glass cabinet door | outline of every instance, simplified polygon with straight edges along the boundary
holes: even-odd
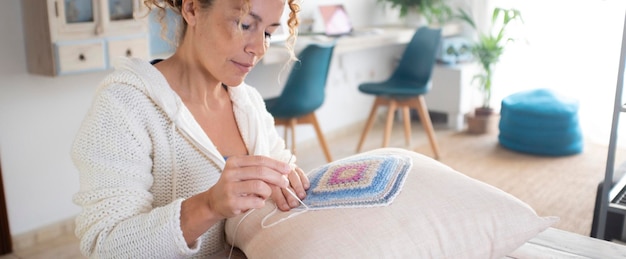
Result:
[[[123,35],[147,29],[147,24],[145,16],[147,16],[147,9],[143,9],[143,1],[139,0],[99,0],[102,10],[103,15],[102,20],[102,24],[106,32],[107,36],[112,36]]]
[[[108,0],[108,5],[110,21],[114,21],[133,20],[134,8],[133,3],[136,1],[124,0]]]
[[[69,37],[70,38],[77,37],[77,35],[92,35],[97,33],[96,27],[97,28],[100,18],[98,0],[47,0],[53,6],[50,6],[52,16],[55,17],[56,37],[65,38]]]
[[[86,23],[95,23],[94,13],[95,13],[93,2],[90,0],[64,0],[64,11],[65,21],[67,24]]]

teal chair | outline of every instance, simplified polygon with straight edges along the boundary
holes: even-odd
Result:
[[[362,83],[358,88],[360,92],[373,95],[376,97],[364,130],[357,146],[357,152],[360,152],[365,139],[373,124],[378,106],[389,106],[384,133],[383,147],[388,146],[395,110],[401,107],[403,111],[406,145],[410,146],[411,130],[409,109],[416,109],[422,124],[428,136],[435,158],[439,160],[439,151],[430,117],[423,96],[428,93],[431,87],[431,76],[441,38],[441,30],[427,27],[420,27],[416,31],[403,54],[396,69],[386,81],[371,83]]]
[[[277,97],[265,100],[267,109],[273,116],[275,120],[275,125],[284,126],[284,138],[287,140],[288,131],[291,130],[291,149],[294,154],[296,153],[295,128],[297,124],[312,124],[316,132],[319,141],[328,162],[333,161],[325,139],[314,112],[323,104],[325,97],[325,88],[335,43],[326,44],[312,44],[307,46],[299,53],[298,57],[299,61],[295,63],[289,75],[281,94]]]

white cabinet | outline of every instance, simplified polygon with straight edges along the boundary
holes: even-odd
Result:
[[[66,74],[75,72],[99,70],[106,69],[106,62],[104,54],[105,53],[104,42],[99,40],[95,40],[93,41],[67,42],[61,42],[55,43],[56,61],[58,74]]]
[[[149,59],[149,38],[147,10],[143,5],[141,0],[22,0],[22,10],[28,71],[35,74],[54,76],[108,69],[111,65],[111,61],[119,55]]]
[[[429,110],[446,113],[449,128],[458,131],[462,131],[465,127],[464,115],[469,112],[476,106],[472,97],[476,95],[476,90],[471,84],[472,78],[477,72],[479,68],[475,63],[464,63],[455,65],[446,65],[438,64],[434,67],[432,75],[432,89],[425,96]]]

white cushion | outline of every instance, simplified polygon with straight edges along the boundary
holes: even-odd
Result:
[[[248,258],[474,258],[500,258],[508,254],[539,233],[558,221],[558,217],[540,217],[524,202],[494,187],[466,176],[435,160],[417,153],[395,148],[382,148],[350,157],[386,154],[409,156],[413,164],[400,193],[390,205],[379,207],[355,208],[338,208],[308,211],[267,228],[261,228],[261,221],[276,207],[270,202],[262,209],[256,210],[246,217],[241,216],[229,219],[226,223],[227,240],[243,251]],[[289,213],[280,212],[272,217],[285,217]]]

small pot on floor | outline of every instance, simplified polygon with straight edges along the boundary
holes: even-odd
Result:
[[[485,134],[491,132],[493,128],[493,124],[495,120],[495,114],[493,108],[485,107],[478,107],[472,112],[466,114],[466,120],[468,125],[467,129],[468,133],[475,134]]]

